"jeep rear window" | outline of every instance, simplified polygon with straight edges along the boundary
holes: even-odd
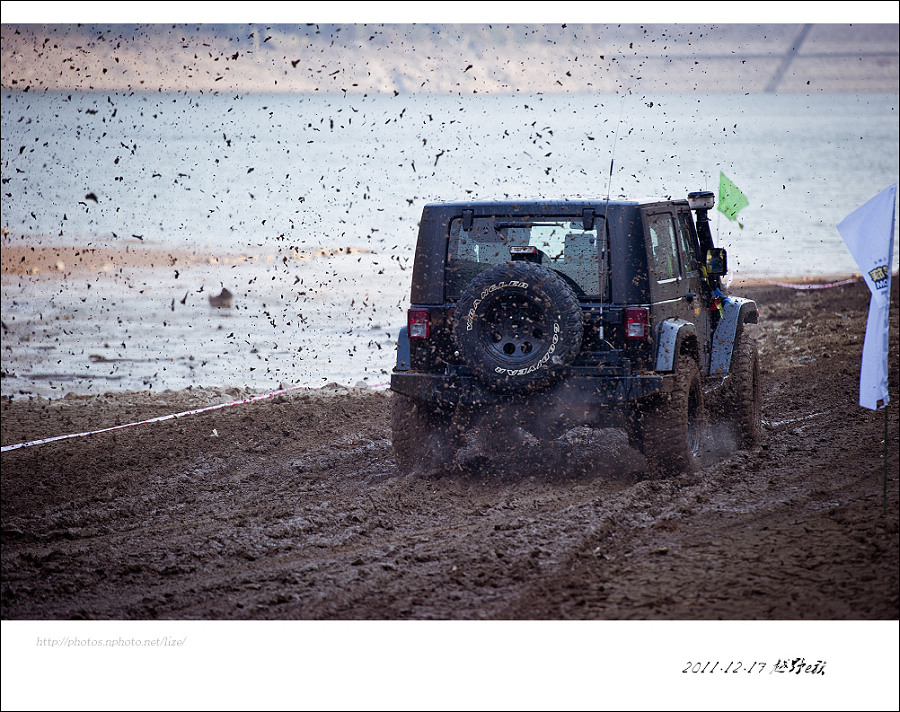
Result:
[[[579,296],[601,296],[600,253],[597,237],[606,228],[602,217],[596,216],[592,230],[584,230],[582,217],[539,218],[493,216],[488,218],[474,218],[471,230],[465,231],[460,217],[451,220],[446,269],[446,297],[458,297],[476,275],[493,265],[511,261],[510,247],[536,246],[542,265],[561,274]]]

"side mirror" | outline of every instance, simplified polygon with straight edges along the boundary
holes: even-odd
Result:
[[[706,261],[707,271],[710,276],[722,276],[726,274],[728,270],[727,261],[727,254],[725,248],[710,248],[707,252]]]

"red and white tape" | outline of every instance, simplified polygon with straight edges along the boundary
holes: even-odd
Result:
[[[325,386],[312,388],[305,386],[296,386],[241,400],[224,403],[174,414],[165,415],[150,419],[86,432],[56,436],[12,445],[1,446],[0,453],[72,438],[84,437],[101,433],[169,420],[251,403],[271,398],[279,395],[298,390],[321,390]],[[372,390],[379,390],[389,387],[388,382],[368,387]]]
[[[804,283],[800,284],[772,281],[765,282],[768,284],[781,287],[800,290],[806,290],[825,289],[854,283],[860,280],[859,276],[825,284]]]
[[[773,281],[766,281],[765,284],[787,288],[801,290],[809,290],[824,289],[836,287],[854,283],[860,281],[863,277],[857,276],[841,280],[824,284],[810,283],[801,283],[799,284],[787,282]],[[892,272],[892,279],[897,278],[900,272]]]

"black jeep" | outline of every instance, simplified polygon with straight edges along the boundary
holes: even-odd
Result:
[[[761,421],[757,347],[744,325],[757,322],[758,310],[754,301],[724,295],[720,277],[727,272],[725,249],[714,247],[708,217],[715,194],[700,191],[680,200],[633,201],[619,200],[468,202],[428,204],[423,211],[416,250],[407,325],[399,335],[397,362],[391,377],[393,446],[398,466],[406,473],[418,465],[429,471],[450,464],[468,429],[476,426],[498,446],[515,443],[520,428],[539,440],[552,440],[579,426],[624,428],[631,444],[645,455],[649,475],[659,477],[696,469],[709,411],[730,425],[738,445],[746,447],[758,441]]]

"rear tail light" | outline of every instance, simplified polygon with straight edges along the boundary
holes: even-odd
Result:
[[[410,309],[408,312],[408,337],[411,339],[425,339],[429,337],[430,331],[430,313],[428,309]]]
[[[649,309],[645,307],[627,307],[625,310],[625,334],[627,339],[637,340],[649,337]]]

